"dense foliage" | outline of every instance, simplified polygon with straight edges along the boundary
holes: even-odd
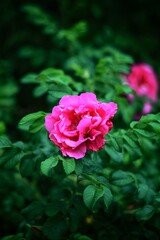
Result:
[[[1,221],[0,236],[2,240],[58,240],[69,239],[73,240],[134,239],[159,239],[160,229],[159,221],[160,217],[160,195],[159,191],[160,179],[159,169],[160,125],[159,100],[153,101],[145,96],[138,95],[128,84],[124,84],[124,77],[130,73],[132,64],[139,62],[146,62],[154,67],[157,77],[160,73],[158,48],[160,39],[158,34],[159,2],[150,7],[150,1],[143,1],[125,2],[94,0],[92,4],[87,1],[81,0],[73,2],[69,0],[59,1],[15,1],[8,0],[1,3],[2,57],[0,61],[0,194],[0,217]],[[98,151],[87,151],[83,158],[77,159],[63,155],[59,148],[50,141],[45,126],[45,118],[59,102],[62,97],[68,95],[79,95],[85,92],[93,92],[99,101],[106,103],[113,102],[118,105],[118,110],[113,120],[113,129],[105,135],[106,142],[104,147]],[[143,108],[146,102],[153,105],[150,114],[143,115]],[[134,100],[130,101],[128,96],[134,96]]]

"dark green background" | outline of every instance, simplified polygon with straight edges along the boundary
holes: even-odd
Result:
[[[17,55],[22,46],[32,46],[32,47],[45,49],[46,52],[55,47],[50,38],[42,36],[41,28],[33,25],[28,19],[23,9],[24,6],[30,4],[38,6],[51,15],[61,28],[68,28],[80,20],[86,21],[88,24],[88,31],[83,41],[93,44],[98,47],[105,44],[110,44],[119,48],[129,54],[133,55],[136,61],[141,61],[151,63],[159,73],[159,59],[160,37],[159,30],[160,16],[159,12],[160,6],[160,1],[141,0],[129,1],[102,0],[87,1],[83,0],[75,1],[68,0],[58,1],[53,1],[49,0],[43,1],[1,1],[1,45],[1,59],[10,63],[10,70],[13,75],[17,77],[22,77],[20,76],[33,68],[29,62],[23,60]],[[39,68],[40,69],[46,67],[47,63],[44,61]]]

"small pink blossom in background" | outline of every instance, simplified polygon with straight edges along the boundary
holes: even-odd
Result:
[[[138,96],[145,97],[148,99],[144,104],[142,111],[135,116],[135,119],[138,120],[144,115],[152,112],[152,107],[153,103],[156,103],[158,99],[158,88],[159,88],[158,84],[158,80],[154,71],[150,65],[143,63],[138,63],[140,64],[135,64],[131,66],[131,70],[129,74],[123,74],[124,82],[124,84],[128,84],[136,93]],[[132,103],[134,100],[134,96],[133,94],[129,94],[126,96],[129,102]]]
[[[97,151],[104,147],[105,141],[104,136],[111,130],[113,126],[112,119],[117,111],[117,104],[112,102],[108,103],[103,103],[97,100],[95,94],[91,93],[83,93],[79,96],[64,96],[60,101],[58,106],[56,106],[52,109],[52,113],[47,115],[45,119],[45,127],[49,133],[49,137],[52,142],[59,147],[65,157],[66,156],[73,157],[77,159],[84,157],[87,150]]]
[[[151,112],[152,111],[152,107],[151,103],[147,102],[145,104],[144,102],[143,111],[142,113],[144,114],[147,114]]]
[[[146,96],[146,97],[154,102],[158,101],[157,100],[158,88],[158,81],[153,69],[152,68],[152,67],[147,64],[143,63],[139,64],[136,64],[132,65],[131,70],[131,72],[127,75],[125,76],[125,80],[128,85],[136,92],[138,96]]]

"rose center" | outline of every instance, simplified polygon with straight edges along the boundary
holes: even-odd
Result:
[[[144,77],[142,77],[140,78],[138,83],[139,87],[142,86],[146,85],[146,81],[145,81]]]

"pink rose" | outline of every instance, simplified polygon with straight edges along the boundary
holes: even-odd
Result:
[[[60,100],[59,105],[54,107],[51,114],[47,115],[45,119],[45,127],[49,133],[49,137],[52,142],[59,147],[65,157],[66,155],[78,159],[84,157],[87,150],[97,151],[103,147],[105,142],[104,136],[112,129],[113,125],[111,120],[114,116],[117,111],[117,106],[114,102],[107,103],[103,103],[97,100],[95,94],[91,93],[83,93],[79,96],[65,96]]]
[[[131,71],[130,74],[126,75],[125,78],[127,84],[140,96],[145,96],[149,98],[151,100],[155,102],[157,101],[158,87],[158,83],[157,78],[151,66],[150,66],[146,64],[142,63],[140,64],[136,64],[131,67]]]

